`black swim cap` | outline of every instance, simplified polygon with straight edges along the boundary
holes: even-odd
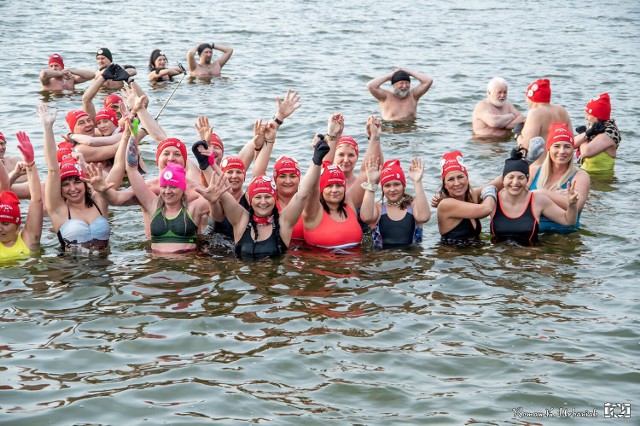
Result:
[[[410,83],[410,76],[406,71],[400,70],[393,73],[391,81],[392,85],[399,81],[409,81]]]
[[[155,68],[155,61],[161,56],[166,56],[160,49],[156,49],[152,51],[149,62],[149,70],[153,71]]]
[[[198,55],[201,55],[204,50],[208,48],[209,49],[213,49],[210,43],[203,43],[199,45],[197,49]]]
[[[107,48],[100,48],[96,53],[96,57],[100,55],[102,55],[106,57],[111,61],[113,61],[112,55],[109,49]]]
[[[522,148],[520,149],[514,148],[511,150],[510,157],[505,162],[502,177],[506,176],[509,172],[517,171],[523,173],[528,179],[529,175],[529,164],[522,158],[526,155],[526,151]]]

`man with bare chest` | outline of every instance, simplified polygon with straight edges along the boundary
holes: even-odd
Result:
[[[57,92],[73,92],[76,84],[82,83],[92,79],[94,76],[94,72],[90,70],[72,69],[65,69],[63,58],[59,54],[55,53],[50,56],[48,63],[48,67],[40,72],[40,80],[42,84],[42,90]]]
[[[524,121],[523,116],[516,109],[511,102],[507,101],[508,89],[506,81],[500,77],[495,77],[488,83],[487,90],[487,98],[477,103],[472,114],[472,124],[474,136],[478,138],[487,138],[506,139],[510,138],[512,129],[519,123]]]
[[[190,75],[194,77],[216,77],[221,75],[221,70],[231,57],[233,50],[231,47],[225,46],[218,43],[202,43],[191,48],[187,53],[187,62]],[[218,58],[214,60],[213,57],[213,50],[217,50],[222,52],[222,55]],[[197,51],[200,61],[196,61],[195,56]]]
[[[373,79],[366,85],[370,92],[379,102],[382,118],[387,121],[402,122],[414,120],[417,114],[417,107],[418,101],[430,88],[433,82],[433,79],[423,74],[413,71],[397,68],[389,74]],[[390,80],[394,91],[382,89],[381,85]],[[411,77],[415,78],[421,83],[411,90]]]

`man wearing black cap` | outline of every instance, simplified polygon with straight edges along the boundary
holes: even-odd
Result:
[[[112,54],[108,48],[99,48],[96,53],[96,59],[98,64],[99,70],[96,75],[103,75],[103,73],[108,66],[112,64],[113,60]],[[102,86],[108,89],[113,90],[119,90],[123,88],[124,84],[122,80],[105,79],[105,81]],[[123,68],[129,75],[131,78],[137,74],[137,70],[133,66],[129,65],[125,65]]]
[[[233,52],[233,48],[216,43],[202,43],[191,48],[187,54],[187,62],[190,75],[197,77],[207,77],[220,76],[222,67],[225,65],[230,58]],[[217,50],[224,53],[218,58],[213,61],[213,50]],[[197,63],[195,57],[197,51],[200,60]]]
[[[396,68],[390,74],[375,78],[368,83],[367,87],[371,93],[379,102],[382,118],[387,121],[409,121],[415,119],[417,112],[417,102],[430,88],[433,82],[433,79],[421,73],[400,68]],[[393,87],[393,92],[388,90],[383,89],[379,86],[390,80]],[[410,86],[411,76],[415,78],[421,83],[411,90]]]

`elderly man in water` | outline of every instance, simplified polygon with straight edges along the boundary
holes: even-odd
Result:
[[[367,85],[368,90],[379,102],[382,118],[387,121],[401,122],[414,120],[417,114],[417,105],[418,101],[430,88],[433,82],[433,79],[421,73],[400,68],[397,68],[390,73],[373,79]],[[381,85],[390,80],[394,91],[382,89]],[[419,84],[411,90],[411,76],[418,80]]]
[[[502,77],[494,77],[489,82],[487,88],[487,97],[476,104],[472,116],[472,124],[474,136],[482,138],[489,138],[508,139],[511,135],[512,129],[519,123],[524,122],[524,118],[521,113],[516,110],[512,103],[507,100],[508,90],[507,82]]]
[[[229,60],[233,52],[233,48],[217,43],[202,43],[191,48],[187,53],[187,62],[190,75],[196,77],[216,77],[221,75],[221,71],[223,67]],[[222,52],[222,55],[213,61],[213,50],[217,50]],[[195,56],[197,51],[200,61],[196,61]]]

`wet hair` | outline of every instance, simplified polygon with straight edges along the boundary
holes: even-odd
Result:
[[[204,50],[207,49],[213,49],[210,43],[201,43],[197,48],[198,55],[201,55]]]
[[[85,191],[84,198],[85,203],[86,207],[91,207],[95,205],[95,203],[93,199],[92,198],[93,194],[89,186],[86,182],[81,181],[79,177],[77,176],[69,176],[63,179],[62,179],[61,183],[72,179],[77,180],[78,180],[84,184]]]
[[[148,67],[150,71],[158,70],[157,69],[155,65],[155,61],[161,56],[166,56],[160,49],[157,49],[153,50],[150,56]]]
[[[347,218],[348,216],[345,206],[346,206],[345,202],[346,194],[345,192],[345,196],[343,196],[342,200],[339,202],[337,210],[341,217]],[[324,210],[329,214],[330,214],[331,210],[330,208],[324,199],[324,198],[321,193],[320,196],[320,202]]]

